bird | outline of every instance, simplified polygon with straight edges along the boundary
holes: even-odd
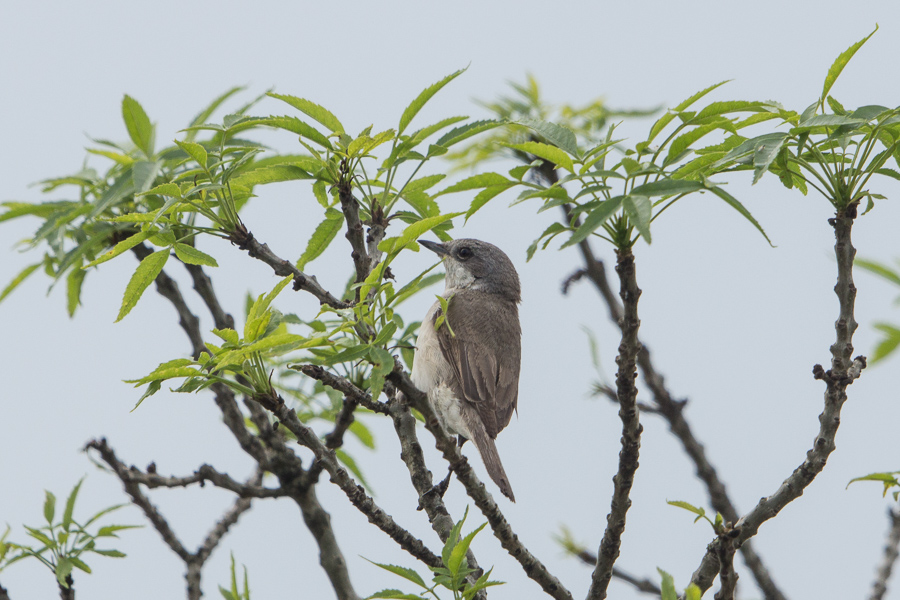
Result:
[[[517,307],[521,300],[521,286],[515,267],[507,255],[495,245],[475,239],[458,239],[443,243],[421,240],[417,242],[441,257],[446,271],[444,297],[447,306],[445,316],[439,299],[429,308],[419,330],[411,375],[412,382],[427,395],[429,402],[447,430],[458,436],[460,447],[468,439],[474,443],[491,478],[506,497],[515,503],[515,497],[493,440],[508,425],[517,406],[521,356],[521,329]]]

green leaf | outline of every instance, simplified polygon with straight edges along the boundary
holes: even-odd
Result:
[[[680,194],[685,194],[702,189],[705,187],[701,182],[689,180],[667,179],[657,181],[634,187],[630,193],[635,195],[652,197],[657,196],[666,196]]]
[[[175,144],[179,146],[183,150],[195,161],[202,167],[205,168],[207,164],[208,157],[206,149],[202,145],[188,141],[182,142],[175,139]]]
[[[684,600],[701,600],[702,592],[699,587],[695,584],[691,582],[685,590],[684,595]]]
[[[66,581],[66,579],[70,574],[74,565],[73,564],[69,557],[64,556],[60,558],[55,567],[55,574],[58,582],[61,588],[69,589],[69,585]]]
[[[397,135],[401,135],[412,120],[425,104],[442,88],[465,71],[467,69],[461,69],[449,75],[422,91],[403,112],[399,123]]]
[[[451,552],[447,567],[455,577],[459,572],[471,543],[474,538],[488,523],[484,523],[479,527],[471,532],[456,544]]]
[[[493,129],[505,123],[503,121],[491,120],[480,120],[452,129],[439,139],[436,144],[448,148],[453,145],[480,133]]]
[[[153,156],[154,136],[154,129],[147,115],[137,100],[125,94],[122,103],[122,114],[129,136],[136,147],[142,151],[148,158]]]
[[[351,424],[348,429],[363,445],[371,449],[375,449],[375,442],[374,437],[370,430],[363,423],[358,420],[354,420]]]
[[[557,147],[576,157],[580,156],[577,144],[577,140],[573,131],[566,127],[547,121],[532,119],[523,119],[514,122],[531,129],[536,132],[548,142]]]
[[[838,57],[829,69],[823,87],[820,102],[823,107],[826,99],[832,87],[844,68],[852,57],[874,34],[878,29],[877,23],[874,31],[866,37],[852,45]]]
[[[158,195],[179,198],[183,197],[180,187],[174,183],[164,183],[137,194],[138,196],[151,195]]]
[[[92,572],[89,566],[79,558],[74,556],[68,556],[67,558],[72,562],[73,566],[79,569],[84,572],[89,574]]]
[[[117,537],[116,532],[124,530],[139,528],[143,526],[129,525],[110,525],[99,528],[99,529],[95,537]]]
[[[893,271],[882,264],[864,259],[857,258],[854,262],[854,265],[879,276],[888,281],[900,287],[900,273]]]
[[[554,222],[544,230],[544,231],[528,248],[526,254],[526,261],[530,261],[536,251],[539,244],[546,236],[550,238],[544,243],[543,248],[545,249],[551,240],[558,234],[569,229],[566,226],[558,222]]]
[[[378,246],[379,249],[386,253],[390,254],[395,253],[406,247],[412,242],[425,233],[446,222],[464,213],[456,212],[423,219],[408,226],[399,236],[383,240]]]
[[[397,589],[384,589],[368,597],[364,600],[382,599],[401,600],[423,600],[423,597],[419,595],[405,593]]]
[[[44,263],[40,262],[25,267],[22,271],[20,271],[0,293],[0,303],[4,299],[28,277]]]
[[[630,220],[631,224],[635,227],[648,244],[651,242],[650,229],[650,222],[652,215],[652,206],[648,197],[640,195],[630,194],[623,199],[623,207]]]
[[[253,167],[236,175],[232,180],[232,184],[237,184],[251,187],[264,184],[297,180],[313,179],[314,176],[299,166],[287,164],[281,164],[279,165],[270,165],[257,168]]]
[[[421,576],[414,570],[400,566],[388,564],[377,563],[368,559],[364,559],[372,564],[401,577],[426,589],[428,588]],[[384,596],[370,596],[373,597],[386,597]]]
[[[199,250],[192,246],[178,242],[173,245],[176,256],[183,262],[187,264],[214,267],[219,267],[215,258]]]
[[[673,577],[668,573],[658,568],[657,569],[661,576],[661,600],[678,600],[678,596],[675,587]]]
[[[151,229],[134,234],[118,243],[110,250],[91,262],[80,268],[84,269],[98,265],[111,259],[129,250],[160,232]]]
[[[491,186],[484,189],[475,196],[465,216],[465,222],[476,212],[481,208],[490,200],[506,190],[516,185],[515,182],[507,182],[506,184]]]
[[[648,144],[674,119],[677,114],[685,110],[695,102],[712,91],[728,82],[727,80],[711,86],[695,94],[661,116],[651,128],[647,141]]]
[[[877,323],[873,326],[885,335],[876,347],[870,362],[874,363],[887,357],[894,352],[900,345],[900,330],[894,326],[886,323]]]
[[[373,401],[376,400],[382,391],[385,379],[393,370],[394,366],[394,359],[390,352],[382,348],[372,347],[369,353],[369,358],[373,365],[372,372],[370,376],[370,391]]]
[[[283,101],[304,113],[324,126],[334,133],[344,133],[344,127],[335,115],[323,107],[315,103],[305,99],[288,95],[280,95],[269,91],[266,95]]]
[[[43,512],[45,519],[48,523],[52,525],[55,514],[55,507],[56,499],[54,494],[48,491],[45,491],[45,502],[43,508]]]
[[[62,526],[65,531],[68,531],[71,524],[74,507],[80,488],[84,480],[84,476],[74,487],[67,499],[62,519]]]
[[[549,162],[556,168],[563,168],[567,170],[571,173],[575,173],[572,159],[565,151],[553,146],[539,142],[525,142],[517,144],[503,143],[506,146],[536,156]]]
[[[320,223],[316,228],[307,244],[306,248],[298,260],[296,265],[299,270],[303,270],[305,266],[323,253],[339,232],[343,224],[343,216],[341,212],[331,208],[327,208],[325,216],[325,220]]]
[[[517,183],[493,171],[472,176],[462,180],[452,185],[437,193],[434,197],[446,194],[475,189],[486,188],[492,186],[503,185],[509,183]]]
[[[764,237],[769,244],[774,247],[771,241],[759,223],[745,207],[735,198],[719,186],[714,186],[709,188],[711,192],[717,195],[729,205],[736,210],[757,228],[757,229]]]
[[[83,282],[87,272],[79,268],[72,269],[67,277],[67,312],[70,317],[74,316],[75,311],[80,304],[80,296]]]
[[[616,196],[600,203],[600,205],[588,214],[583,223],[578,227],[570,238],[562,245],[560,249],[568,247],[578,243],[585,239],[610,218],[622,205],[625,196]]]
[[[293,132],[314,142],[330,150],[332,146],[331,142],[320,132],[306,123],[295,117],[287,116],[272,116],[261,119],[259,123]]]
[[[143,259],[132,276],[126,288],[122,303],[116,322],[122,320],[134,307],[144,292],[162,270],[169,256],[169,249],[163,249],[149,255]]]
[[[230,89],[215,99],[190,122],[189,127],[195,127],[204,124],[218,107],[234,94],[241,91],[246,88],[239,86]],[[186,137],[186,141],[193,141],[198,131],[193,131],[189,131]]]

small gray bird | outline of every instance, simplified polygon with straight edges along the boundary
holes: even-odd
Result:
[[[419,240],[421,244],[441,256],[446,270],[444,298],[449,300],[445,320],[437,330],[434,326],[442,312],[440,302],[435,302],[426,315],[420,329],[411,377],[414,384],[428,395],[430,403],[449,431],[460,436],[460,446],[466,439],[472,440],[479,452],[490,476],[504,495],[515,503],[515,498],[494,443],[496,436],[509,422],[516,408],[521,357],[521,333],[517,304],[521,301],[520,282],[513,264],[504,252],[492,244],[472,239],[458,239],[444,244]]]

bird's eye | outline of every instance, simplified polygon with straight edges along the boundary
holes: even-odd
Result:
[[[474,253],[472,249],[468,247],[463,247],[458,250],[458,257],[465,260],[472,257]]]

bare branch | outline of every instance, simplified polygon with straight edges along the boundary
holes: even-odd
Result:
[[[267,244],[258,242],[250,231],[242,227],[231,234],[229,239],[241,249],[247,251],[248,255],[269,265],[276,275],[283,277],[293,276],[293,289],[306,291],[316,297],[321,304],[326,304],[335,308],[348,308],[350,304],[342,301],[335,297],[318,283],[315,277],[301,271],[292,263],[279,257],[269,248]]]
[[[856,211],[852,205],[829,220],[835,231],[835,252],[837,260],[838,276],[835,291],[839,301],[839,317],[835,324],[836,342],[831,346],[832,368],[826,372],[821,365],[816,365],[813,370],[815,378],[825,381],[824,408],[819,417],[820,429],[805,459],[771,496],[762,498],[753,509],[737,521],[736,527],[740,527],[740,535],[732,542],[738,546],[756,534],[763,523],[777,515],[786,505],[800,496],[824,468],[828,457],[835,448],[835,439],[840,420],[841,409],[847,398],[846,389],[857,378],[866,365],[866,358],[860,355],[851,361],[849,357],[853,353],[852,336],[857,326],[853,315],[856,291],[852,278],[852,268],[855,251],[851,242],[851,230]],[[723,540],[717,539],[710,546],[692,580],[703,591],[709,589],[718,570],[717,547]]]
[[[398,524],[366,494],[364,488],[356,482],[339,463],[333,451],[328,448],[313,431],[301,422],[294,411],[289,409],[280,397],[264,399],[259,403],[275,415],[285,427],[297,437],[298,443],[312,450],[317,460],[329,474],[332,482],[342,489],[354,506],[367,516],[370,522],[377,526],[409,553],[427,565],[436,567],[441,565],[441,559],[430,550],[417,538]]]
[[[412,405],[424,415],[426,427],[435,438],[437,448],[443,455],[472,499],[487,519],[494,535],[509,554],[519,562],[528,577],[537,582],[546,593],[557,600],[572,600],[571,594],[563,585],[528,549],[519,539],[482,482],[478,479],[465,456],[461,454],[455,440],[444,431],[425,394],[414,386],[408,375],[399,366],[387,377],[402,392]]]
[[[200,265],[196,265],[184,263],[194,283],[194,289],[203,300],[213,318],[216,329],[234,329],[235,325],[233,317],[222,308],[213,289],[211,280]]]
[[[623,424],[618,471],[614,478],[614,490],[610,512],[607,518],[607,527],[600,545],[597,564],[592,577],[592,584],[587,597],[592,600],[601,600],[606,597],[614,563],[618,557],[622,534],[624,531],[627,511],[631,504],[630,494],[638,464],[642,428],[636,403],[637,389],[635,383],[637,375],[636,359],[640,348],[638,333],[640,322],[638,318],[637,306],[641,291],[638,287],[635,272],[634,258],[629,247],[617,251],[617,271],[620,278],[620,293],[624,306],[624,312],[620,322],[622,339],[616,361],[619,368],[616,377],[617,395],[620,406],[619,415]]]
[[[714,600],[734,600],[736,591],[738,576],[734,569],[733,561],[736,549],[734,545],[729,541],[739,535],[739,528],[733,528],[729,522],[719,534],[719,538],[720,542],[717,547],[717,556],[719,564],[719,568],[720,590],[714,595]]]
[[[122,482],[126,492],[131,498],[133,503],[141,509],[168,546],[184,561],[188,562],[191,557],[191,553],[187,551],[165,519],[157,509],[142,492],[138,483],[131,480],[129,476],[129,469],[118,459],[113,450],[107,443],[105,437],[98,440],[92,440],[85,446],[85,450],[91,449],[96,450]]]
[[[887,583],[890,577],[895,563],[898,557],[898,547],[900,547],[900,511],[889,508],[888,515],[890,522],[890,527],[883,553],[882,561],[878,568],[870,600],[883,600],[887,590]]]

